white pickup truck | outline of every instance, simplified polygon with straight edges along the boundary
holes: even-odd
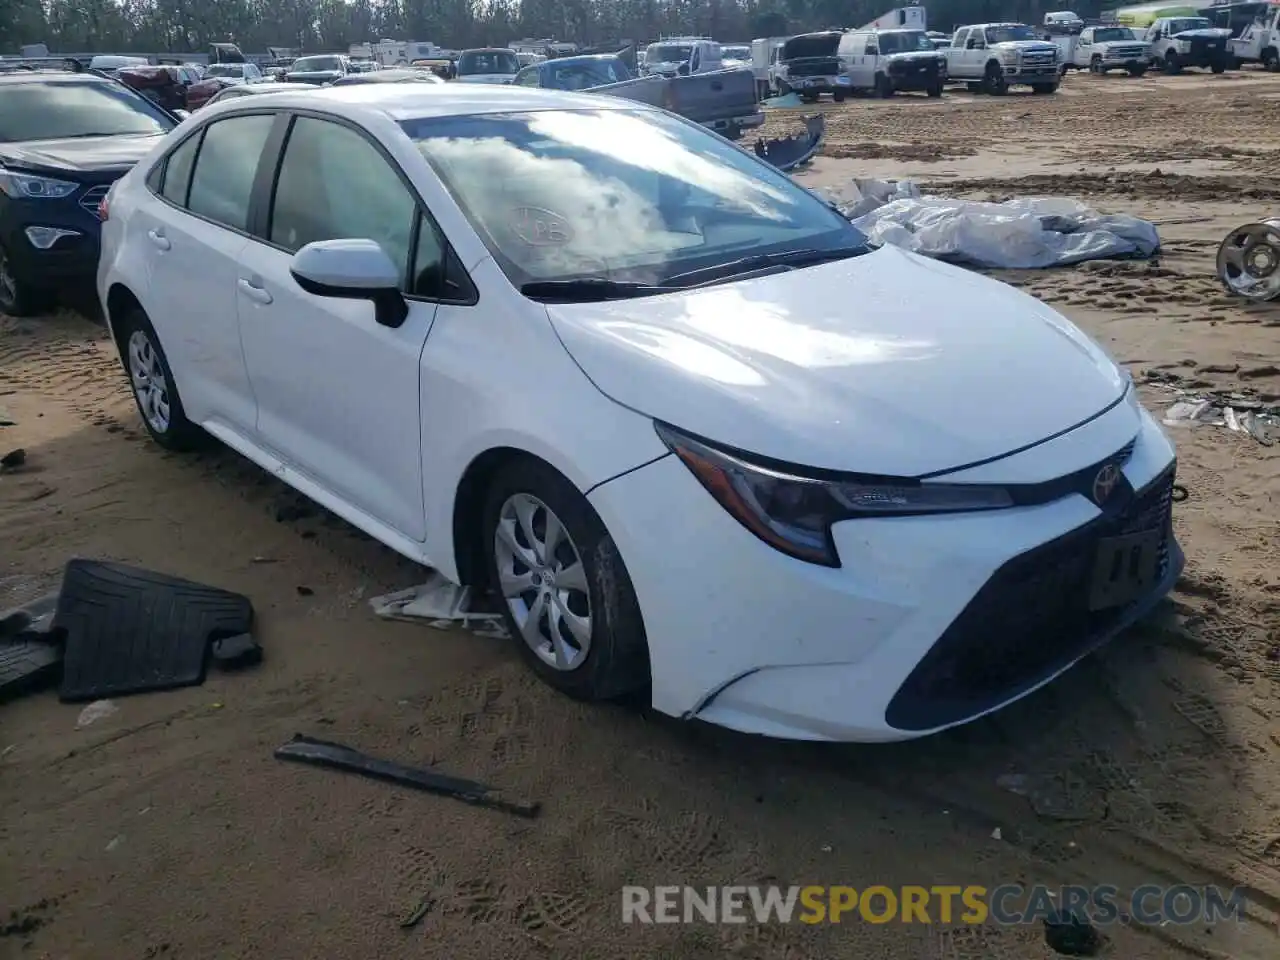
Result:
[[[1020,23],[993,23],[960,27],[954,34],[951,47],[939,52],[945,54],[949,80],[967,83],[970,90],[1002,95],[1014,84],[1029,85],[1036,94],[1052,94],[1058,89],[1062,66],[1057,46],[1039,38],[1031,27]]]
[[[1086,27],[1082,30],[1076,43],[1071,65],[1100,75],[1114,69],[1125,69],[1130,76],[1139,77],[1146,73],[1150,56],[1150,44],[1136,36],[1130,28],[1116,25]]]
[[[1232,62],[1226,43],[1232,32],[1228,29],[1214,28],[1208,17],[1179,17],[1165,17],[1155,20],[1148,29],[1146,37],[1151,46],[1149,57],[1152,66],[1163,69],[1166,74],[1177,74],[1187,67],[1209,68],[1214,74],[1222,74]]]
[[[1266,15],[1246,27],[1238,39],[1228,40],[1230,51],[1238,63],[1259,63],[1267,70],[1273,72],[1280,70],[1280,6],[1274,6]]]

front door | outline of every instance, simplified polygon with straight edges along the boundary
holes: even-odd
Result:
[[[306,244],[327,239],[358,238],[375,240],[404,271],[404,290],[410,294],[442,253],[435,226],[423,217],[416,196],[393,165],[362,133],[334,121],[298,116],[287,138],[264,241],[251,241],[241,255],[236,285],[241,329],[249,375],[258,404],[258,432],[264,445],[296,470],[368,516],[413,541],[423,542],[426,534],[422,481],[420,359],[437,308],[434,303],[410,300],[409,316],[398,329],[378,325],[371,302],[320,297],[303,292],[289,273],[293,253]]]

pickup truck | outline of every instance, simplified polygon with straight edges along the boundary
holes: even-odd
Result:
[[[658,106],[705,126],[731,140],[739,140],[746,130],[760,126],[765,119],[759,104],[754,74],[748,67],[672,78],[648,76],[588,88],[589,92],[610,95]]]
[[[1232,62],[1227,42],[1232,32],[1228,29],[1214,28],[1209,18],[1185,16],[1180,17],[1163,17],[1154,21],[1148,29],[1146,39],[1150,46],[1149,60],[1152,67],[1161,69],[1167,74],[1178,74],[1186,67],[1209,68],[1213,74],[1222,74]]]
[[[1085,27],[1080,33],[1069,65],[1077,69],[1087,69],[1096,74],[1104,74],[1111,69],[1124,69],[1132,76],[1138,77],[1146,74],[1150,52],[1150,45],[1136,36],[1130,28],[1116,25]]]
[[[839,30],[826,30],[792,37],[785,42],[779,54],[776,75],[776,85],[780,93],[796,92],[805,102],[816,102],[823,93],[830,93],[835,101],[843,101],[849,92],[849,82],[840,69],[838,50],[845,31]]]
[[[284,78],[286,82],[297,83],[309,83],[315,85],[324,85],[352,73],[350,60],[344,55],[314,55],[300,58],[294,61]]]
[[[1052,94],[1058,90],[1063,64],[1057,46],[1038,37],[1031,27],[1020,23],[992,23],[960,27],[953,36],[952,45],[944,51],[950,81],[965,82],[972,91],[983,91],[995,95],[1004,95],[1011,84],[1028,84],[1036,94]]]

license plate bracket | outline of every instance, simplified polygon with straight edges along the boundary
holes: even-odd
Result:
[[[1158,529],[1127,535],[1105,538],[1098,543],[1093,569],[1089,606],[1092,611],[1104,610],[1126,605],[1154,589],[1159,571],[1160,549],[1164,534]]]

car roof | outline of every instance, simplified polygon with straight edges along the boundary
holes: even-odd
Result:
[[[89,72],[79,72],[65,71],[54,68],[38,68],[31,70],[17,69],[11,72],[0,72],[0,83],[29,82],[38,81],[46,83],[77,82],[86,82],[116,85],[115,81]]]
[[[642,103],[593,94],[500,85],[395,83],[364,83],[311,89],[307,91],[280,91],[279,106],[313,109],[322,103],[341,116],[344,107],[354,108],[355,112],[371,111],[383,113],[396,121],[426,118],[550,110],[593,110],[654,109]],[[237,98],[227,103],[227,112],[252,108],[239,103],[247,98]]]

